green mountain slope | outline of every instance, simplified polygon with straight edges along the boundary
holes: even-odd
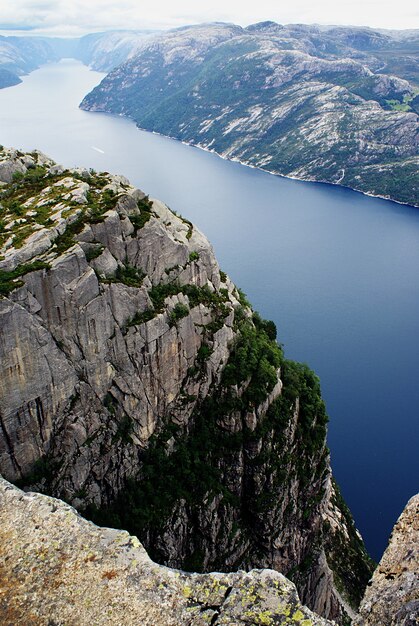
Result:
[[[363,50],[349,47],[347,31],[311,33],[310,27],[285,34],[280,26],[267,23],[244,29],[230,25],[214,24],[191,27],[169,32],[148,42],[136,56],[110,73],[82,102],[81,107],[86,110],[111,112],[131,117],[142,128],[177,138],[272,172],[303,179],[334,183],[419,206],[418,144],[419,140],[417,89],[405,79],[376,72],[377,58]],[[374,43],[379,52],[391,48],[387,38],[376,33],[381,45]],[[358,47],[362,47],[359,38],[354,38]]]

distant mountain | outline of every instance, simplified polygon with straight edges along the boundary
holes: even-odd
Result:
[[[73,56],[92,68],[99,71],[109,71],[129,58],[140,50],[143,43],[157,32],[147,31],[112,31],[109,32],[90,34],[83,37],[78,40]]]
[[[0,88],[10,86],[21,82],[18,77],[27,74],[45,63],[56,61],[66,57],[76,58],[93,69],[107,72],[123,62],[139,51],[143,42],[150,38],[153,33],[149,31],[109,31],[109,32],[90,34],[80,38],[18,37],[0,37]],[[2,73],[8,71],[11,75]]]
[[[15,74],[14,73],[9,71],[10,70],[0,68],[0,89],[11,86],[13,86],[22,82],[20,78]]]
[[[54,49],[53,45],[45,38],[29,37],[6,37],[0,36],[0,88],[18,84],[20,81],[19,76],[27,74],[45,63],[58,60],[59,57]]]
[[[323,58],[351,58],[359,61],[375,72],[379,71],[386,74],[393,74],[411,81],[419,87],[419,60],[418,56],[419,46],[419,30],[406,30],[402,31],[376,30],[366,27],[320,26],[315,25],[293,24],[284,26],[273,22],[263,22],[248,27],[247,31],[269,34],[275,37],[281,48],[298,49],[311,55]]]
[[[86,110],[111,112],[131,117],[142,128],[177,138],[272,172],[303,179],[329,182],[419,206],[418,153],[419,70],[415,54],[419,49],[419,31],[387,32],[363,28],[323,27],[299,25],[282,26],[269,21],[243,28],[229,24],[210,24],[176,29],[144,42],[136,55],[114,70],[83,100],[81,107]],[[399,76],[385,73],[397,69]]]

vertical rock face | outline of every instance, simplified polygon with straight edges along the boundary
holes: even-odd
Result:
[[[394,528],[387,548],[368,586],[360,607],[360,616],[357,626],[416,626],[419,622],[419,498],[419,494],[410,499]]]
[[[64,170],[39,153],[27,155],[4,149],[0,156],[0,175],[6,183],[1,193],[0,272],[0,472],[11,481],[65,499],[94,520],[137,533],[154,558],[167,565],[193,571],[274,568],[292,577],[305,600],[327,617],[343,620],[357,604],[371,571],[369,560],[351,517],[332,480],[325,440],[327,419],[317,378],[307,367],[285,360],[277,342],[275,325],[261,319],[219,267],[207,239],[187,220],[174,214],[161,201],[151,201],[124,178],[80,170]]]
[[[41,456],[46,453],[54,426],[53,421],[54,415],[62,412],[75,390],[77,376],[65,357],[41,323],[24,308],[3,298],[0,302],[0,323],[2,330],[1,360],[2,364],[2,374],[0,382],[1,429],[3,437],[0,441],[0,457],[3,471],[14,478],[24,475]]]

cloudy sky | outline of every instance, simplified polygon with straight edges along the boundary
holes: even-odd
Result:
[[[415,0],[330,0],[257,0],[251,3],[244,0],[212,0],[206,5],[198,0],[178,0],[174,2],[169,0],[0,0],[0,31],[5,34],[21,30],[33,34],[64,35],[78,35],[101,30],[120,29],[168,28],[208,21],[227,21],[245,25],[268,19],[281,23],[347,24],[386,28],[419,28],[419,3]]]

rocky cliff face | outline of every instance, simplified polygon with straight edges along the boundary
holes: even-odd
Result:
[[[325,440],[327,419],[316,376],[305,366],[285,360],[276,340],[276,328],[253,312],[243,295],[220,269],[207,239],[187,220],[131,186],[124,177],[83,170],[65,170],[37,152],[28,155],[5,149],[0,153],[1,206],[0,259],[0,471],[8,480],[65,499],[94,520],[135,532],[158,562],[192,571],[228,570],[268,566],[291,576],[305,601],[324,616],[343,620],[352,615],[371,572],[370,563],[350,515],[332,479]]]
[[[210,24],[184,28],[166,33],[145,43],[139,53],[110,73],[81,103],[82,109],[115,113],[129,116],[142,128],[164,134],[272,172],[302,179],[335,183],[418,206],[418,150],[419,144],[417,87],[419,76],[415,60],[411,65],[412,84],[400,76],[406,75],[396,40],[389,34],[359,32],[355,29],[324,29],[302,26],[286,27],[269,22],[245,28],[224,24]],[[399,59],[399,76],[380,73],[387,66],[382,54]],[[406,41],[406,52],[418,49],[417,35]]]
[[[419,534],[419,494],[410,499],[394,528],[387,548],[368,586],[360,607],[360,616],[357,626],[380,626],[384,624],[390,626],[416,626],[419,622],[419,556],[418,552]]]

